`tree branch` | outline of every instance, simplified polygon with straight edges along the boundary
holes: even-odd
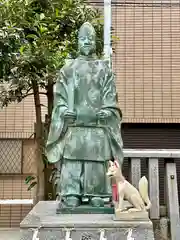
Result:
[[[23,97],[22,95],[22,99],[26,98],[26,97],[34,95],[33,91],[32,93],[25,94]],[[39,92],[40,95],[46,95],[47,97],[47,93],[43,92]]]

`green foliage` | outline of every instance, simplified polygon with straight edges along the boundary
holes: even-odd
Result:
[[[37,185],[36,177],[32,176],[27,176],[25,180],[25,184],[29,185],[27,190],[29,191],[34,187]]]
[[[0,4],[0,79],[1,83],[9,83],[4,86],[6,87],[1,87],[1,99],[3,106],[7,106],[11,101],[22,101],[23,98],[33,90],[32,82],[36,81],[39,87],[39,88],[47,90],[49,81],[54,82],[56,78],[56,73],[63,65],[66,59],[69,55],[74,58],[77,54],[77,34],[80,27],[85,21],[91,22],[94,26],[97,32],[97,54],[100,55],[103,49],[103,35],[102,18],[99,11],[89,6],[88,5],[85,0],[3,0]]]

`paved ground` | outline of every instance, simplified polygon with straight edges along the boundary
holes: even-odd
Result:
[[[1,229],[0,227],[0,240],[19,240],[20,238],[20,234],[19,229]]]

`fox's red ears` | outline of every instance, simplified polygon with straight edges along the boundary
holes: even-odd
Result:
[[[118,161],[117,162],[115,159],[114,164],[117,168],[119,168],[119,164]]]
[[[109,161],[109,165],[110,167],[114,166],[118,168],[119,168],[119,164],[117,160],[114,161],[114,162],[110,160]]]

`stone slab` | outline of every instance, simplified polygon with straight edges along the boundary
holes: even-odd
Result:
[[[136,211],[131,212],[127,211],[120,211],[117,209],[115,209],[115,213],[114,220],[117,221],[131,221],[136,220],[140,221],[144,220],[142,221],[147,221],[149,220],[149,216],[147,215],[149,215],[147,211],[140,211],[134,212]]]
[[[150,217],[152,220],[161,218],[160,217],[160,212],[159,195],[159,159],[157,158],[149,158],[148,164],[149,178],[148,176],[149,182],[149,197],[151,200],[152,206],[150,209]]]
[[[56,214],[56,209],[58,205],[58,202],[52,201],[48,201],[46,202],[39,202],[31,211],[20,224],[21,237],[20,240],[32,240],[34,230],[38,229],[38,236],[39,240],[101,240],[120,240],[127,240],[128,232],[132,232],[132,236],[131,236],[133,240],[154,240],[153,228],[152,223],[149,219],[145,221],[146,220],[136,221],[113,221],[114,214]],[[69,230],[70,234],[69,239],[67,234]],[[103,231],[103,235],[101,235],[101,231]]]
[[[166,163],[166,186],[167,200],[168,216],[170,220],[170,225],[171,239],[174,240],[179,240],[180,238],[180,215],[178,209],[179,211],[179,197],[178,193],[177,174],[176,163]]]
[[[141,177],[141,159],[139,158],[131,158],[130,163],[130,170],[131,182],[133,185],[134,186],[138,189],[139,189],[139,181]]]

